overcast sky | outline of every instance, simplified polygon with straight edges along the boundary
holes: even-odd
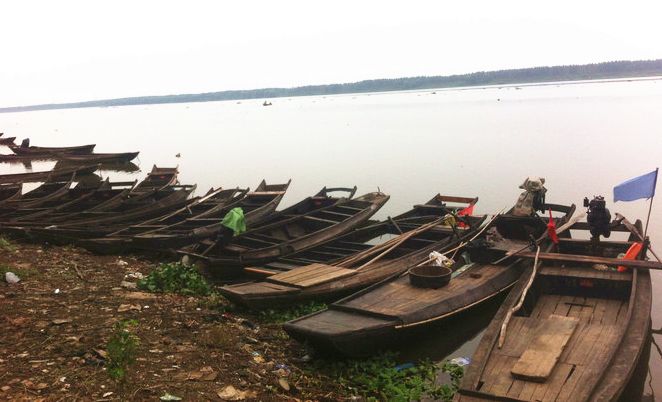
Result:
[[[526,1],[349,1],[168,1],[122,0],[104,1],[21,1],[0,2],[0,106],[10,106],[146,95],[158,95],[360,81],[364,79],[446,74],[544,65],[577,64],[614,60],[662,58],[662,2],[557,1],[550,2]]]

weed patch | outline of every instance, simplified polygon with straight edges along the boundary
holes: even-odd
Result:
[[[138,288],[151,292],[172,293],[187,295],[208,296],[211,292],[211,288],[203,276],[196,270],[195,266],[188,266],[178,263],[170,263],[166,264],[161,264],[147,276],[138,282]]]
[[[446,361],[441,368],[441,372],[447,373],[450,377],[452,383],[442,385],[432,392],[431,395],[438,399],[446,402],[450,402],[459,388],[464,373],[464,369],[462,366]]]
[[[263,310],[258,313],[258,318],[261,322],[268,323],[283,323],[305,315],[325,309],[327,307],[326,303],[312,302],[280,309],[271,309]]]
[[[3,236],[0,236],[0,250],[3,250],[9,252],[14,252],[16,249],[14,245],[7,239]]]
[[[108,358],[107,371],[110,377],[119,383],[124,383],[128,369],[135,361],[138,347],[140,342],[138,337],[132,332],[137,325],[137,321],[133,320],[124,320],[116,323],[112,334],[108,342],[107,347]]]
[[[441,397],[443,389],[435,384],[438,368],[435,364],[427,360],[421,361],[414,365],[397,366],[394,353],[384,353],[368,359],[327,362],[315,362],[315,371],[323,373],[354,395],[362,397],[368,401],[404,401],[419,400],[426,395],[436,398]]]

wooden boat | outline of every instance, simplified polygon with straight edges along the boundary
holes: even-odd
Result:
[[[96,249],[106,249],[116,251],[121,244],[121,250],[134,249],[159,250],[164,251],[189,245],[207,238],[215,238],[222,228],[221,220],[229,210],[235,207],[239,207],[246,210],[245,217],[247,228],[258,227],[264,222],[273,223],[280,220],[289,219],[295,214],[301,214],[322,208],[340,200],[328,194],[333,191],[344,190],[349,191],[351,197],[356,189],[328,189],[324,187],[316,196],[308,198],[288,208],[269,217],[264,215],[265,206],[270,208],[276,198],[271,198],[273,192],[268,192],[267,197],[262,191],[249,193],[244,197],[226,205],[217,205],[211,209],[184,220],[170,224],[153,227],[152,221],[113,233],[103,238],[91,240],[87,243],[97,243],[97,245],[90,245]],[[123,234],[141,227],[151,227],[153,229],[127,236]],[[173,217],[166,217],[169,221]],[[277,199],[281,199],[282,193]]]
[[[264,207],[259,205],[259,202],[264,202],[266,206],[272,203],[266,198],[255,198],[255,192],[248,194],[254,197],[247,197],[213,214],[206,214],[206,216],[198,216],[166,227],[132,236],[131,243],[134,247],[142,249],[167,248],[175,249],[190,245],[204,239],[216,238],[222,227],[221,220],[231,208],[240,207],[244,211],[246,225],[249,230],[288,219],[295,215],[307,213],[319,209],[338,201],[340,199],[331,195],[336,189],[329,190],[325,187],[313,197],[308,197],[302,201],[282,211],[268,215],[264,215]],[[350,197],[356,189],[350,189]]]
[[[634,225],[620,225],[610,230],[631,231],[628,241],[593,241],[561,238],[557,253],[540,253],[536,270],[529,266],[494,317],[479,343],[456,396],[455,401],[541,401],[617,401],[630,380],[643,350],[648,342],[652,296],[649,269],[662,269],[662,264],[638,259],[626,261],[615,257],[628,249],[636,241],[641,241],[641,223]],[[575,230],[588,229],[584,222],[571,227]],[[523,254],[530,261],[535,258],[535,253],[529,252]],[[625,272],[615,271],[616,266],[631,267]],[[606,270],[594,269],[595,264],[602,264],[601,268]],[[520,309],[516,309],[520,299],[524,299]]]
[[[467,228],[454,228],[439,221],[441,217],[471,208],[479,199],[437,195],[426,204],[416,205],[409,211],[376,225],[358,229],[332,241],[258,267],[245,267],[245,271],[251,275],[270,276],[263,281],[224,286],[220,290],[225,297],[236,303],[252,308],[261,308],[301,302],[309,300],[326,301],[335,299],[400,273],[426,259],[431,251],[440,251],[457,245],[459,241],[475,232],[483,218],[468,218],[474,231]],[[365,242],[374,243],[376,237],[381,237],[385,232],[396,233],[398,229],[407,231],[381,244],[371,245]],[[464,204],[452,206],[445,201]]]
[[[160,167],[153,165],[152,169],[144,180],[138,184],[134,190],[139,192],[144,189],[151,190],[158,188],[162,188],[166,186],[173,185],[178,183],[178,168]]]
[[[90,154],[94,149],[96,144],[92,144],[80,146],[62,147],[50,147],[28,146],[25,147],[14,144],[8,144],[8,146],[16,155],[35,155],[42,154],[40,155],[57,154],[61,155],[66,154]]]
[[[0,209],[6,202],[14,200],[18,198],[22,195],[22,184],[5,184],[0,186]]]
[[[75,179],[75,173],[70,176],[69,180],[60,182],[47,182],[15,199],[5,202],[0,209],[0,219],[6,219],[14,215],[19,208],[32,208],[40,206],[50,202],[57,201],[66,195]]]
[[[126,152],[124,153],[92,153],[80,155],[75,154],[58,156],[59,160],[69,163],[127,163],[134,159],[138,156],[139,152]]]
[[[196,185],[170,185],[163,189],[153,192],[150,197],[130,198],[125,202],[110,210],[102,211],[93,210],[79,214],[75,219],[70,219],[57,225],[57,227],[76,227],[99,226],[123,222],[132,222],[144,220],[170,212],[183,206],[190,195],[195,189]]]
[[[0,145],[5,145],[14,144],[16,137],[3,137],[5,138],[0,138]]]
[[[310,248],[339,236],[359,226],[366,221],[384,205],[390,197],[380,192],[373,192],[354,199],[330,199],[326,197],[313,197],[311,201],[321,203],[324,207],[300,214],[280,214],[284,219],[253,229],[233,238],[232,242],[222,249],[217,243],[208,244],[200,243],[192,250],[180,250],[180,253],[210,267],[224,267],[224,274],[241,272],[238,270],[230,271],[230,267],[238,268],[268,261]]]
[[[126,173],[136,172],[140,171],[140,167],[133,162],[119,163],[104,163],[99,164],[99,171],[106,172],[110,171],[111,172],[128,172]]]
[[[144,198],[138,202],[128,202],[121,204],[116,208],[108,211],[98,212],[86,212],[79,214],[77,220],[67,220],[46,226],[21,222],[19,226],[7,226],[4,230],[21,233],[34,240],[47,241],[56,244],[79,244],[84,245],[84,240],[103,236],[119,229],[119,227],[128,225],[168,213],[185,205],[188,197],[195,188],[195,185],[176,185],[155,193],[153,197]]]
[[[98,169],[98,165],[88,165],[86,166],[81,166],[57,169],[47,171],[43,171],[24,173],[4,174],[0,176],[0,184],[17,183],[40,182],[55,181],[62,178],[71,176],[74,172],[78,178],[79,177],[92,173]]]
[[[284,195],[290,183],[269,185],[263,180],[252,193],[247,190],[220,190],[212,191],[199,200],[194,201],[179,211],[135,225],[122,228],[100,239],[91,239],[83,245],[99,252],[108,252],[115,253],[132,249],[141,249],[165,251],[195,243],[201,239],[217,235],[221,228],[220,221],[231,208],[240,207],[245,213],[246,224],[250,228],[256,226],[269,217]]]
[[[54,205],[48,205],[38,209],[19,217],[13,216],[8,224],[22,222],[38,222],[42,223],[52,221],[59,216],[71,216],[72,213],[78,213],[89,209],[113,199],[121,198],[127,195],[136,184],[136,181],[130,182],[111,182],[107,179],[95,185],[90,185],[84,182],[79,182],[77,186],[69,192],[67,199]]]
[[[458,251],[449,284],[439,288],[422,287],[413,284],[415,279],[410,272],[386,280],[332,304],[326,310],[288,322],[284,326],[285,331],[294,338],[321,349],[334,350],[346,355],[364,355],[389,346],[398,340],[405,338],[411,330],[433,324],[495,297],[510,288],[518,279],[527,261],[522,260],[495,264],[495,260],[510,250],[527,246],[529,234],[539,237],[546,231],[546,224],[539,216],[521,217],[499,215],[492,220],[488,229],[482,233],[480,238],[470,241],[463,249]],[[553,206],[563,215],[555,220],[559,226],[569,219],[575,209],[574,205],[569,207]],[[420,265],[427,263],[419,260]]]
[[[273,213],[280,203],[291,183],[291,179],[283,184],[269,184],[263,179],[254,191],[248,193],[245,199],[237,206],[241,207],[247,220],[247,225],[254,226],[261,223]]]
[[[154,166],[151,172],[147,175],[145,179],[129,188],[124,188],[122,192],[84,210],[79,210],[72,214],[68,214],[62,215],[56,218],[52,217],[46,222],[41,221],[40,226],[57,225],[63,222],[71,222],[78,221],[89,218],[91,216],[98,216],[105,212],[109,214],[113,212],[124,211],[133,207],[149,198],[159,198],[170,192],[169,187],[177,183],[177,177],[178,173],[177,168],[159,168]],[[131,183],[120,183],[126,185]]]
[[[166,215],[162,216],[124,228],[108,236],[130,237],[135,235],[159,230],[174,225],[178,224],[189,219],[205,219],[209,217],[218,217],[218,211],[224,211],[227,207],[236,205],[244,199],[249,190],[236,188],[234,189],[224,189],[220,188],[214,189],[210,189],[204,196],[193,199],[189,204],[182,208]]]

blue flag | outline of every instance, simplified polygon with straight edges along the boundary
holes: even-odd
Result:
[[[626,181],[614,187],[614,202],[619,201],[631,201],[646,198],[652,198],[655,193],[658,169],[646,174]]]

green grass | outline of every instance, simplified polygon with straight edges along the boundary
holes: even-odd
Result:
[[[113,332],[107,344],[106,349],[108,354],[107,369],[108,375],[114,380],[120,383],[125,381],[129,366],[135,363],[137,352],[140,342],[139,338],[133,333],[138,323],[134,320],[126,320],[117,322],[114,327]]]
[[[10,252],[15,252],[16,248],[8,239],[3,236],[0,236],[0,250],[2,250]]]
[[[203,276],[196,270],[195,266],[188,266],[178,263],[170,263],[166,264],[161,264],[148,275],[144,278],[138,281],[138,288],[151,292],[166,293],[175,293],[185,295],[207,296],[211,294],[211,288]]]

